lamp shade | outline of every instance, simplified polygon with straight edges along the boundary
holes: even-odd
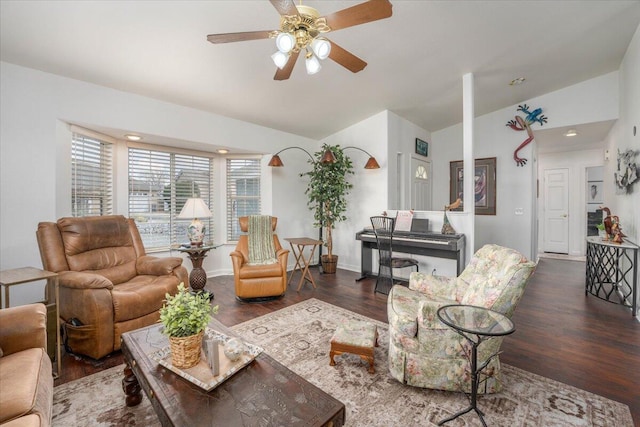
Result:
[[[323,164],[331,164],[336,162],[336,159],[334,153],[329,149],[327,149],[323,155],[320,161]]]
[[[367,162],[364,168],[367,169],[379,169],[380,167],[378,163],[374,157],[370,157]]]
[[[196,218],[208,218],[213,216],[211,212],[205,203],[203,199],[199,198],[189,198],[186,202],[177,218],[183,219]]]
[[[329,55],[331,50],[331,43],[327,40],[323,38],[315,38],[311,43],[311,47],[313,51],[318,58],[322,60],[326,59]]]
[[[268,164],[268,166],[273,167],[280,167],[284,166],[284,165],[280,157],[276,153],[271,159]]]
[[[289,59],[289,54],[284,53],[280,51],[277,51],[271,56],[274,63],[279,69],[283,69],[285,65],[286,65]]]
[[[308,74],[311,75],[316,74],[319,70],[320,72],[321,67],[320,63],[318,59],[315,55],[312,54],[307,56],[306,61],[306,69]]]
[[[276,38],[276,45],[279,51],[284,53],[288,53],[292,50],[295,45],[296,40],[294,36],[289,33],[281,32]]]

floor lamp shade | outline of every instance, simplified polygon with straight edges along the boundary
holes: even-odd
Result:
[[[202,198],[188,198],[177,218],[186,219],[192,218],[193,220],[187,230],[187,234],[190,241],[191,245],[198,246],[202,245],[206,231],[206,227],[199,218],[208,218],[213,216]]]

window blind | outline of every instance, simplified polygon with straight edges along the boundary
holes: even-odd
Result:
[[[261,164],[260,159],[235,159],[227,158],[227,239],[230,241],[237,241],[240,234],[238,221],[238,217],[261,213],[260,177],[261,173]]]
[[[113,213],[113,144],[102,140],[75,132],[72,133],[71,156],[72,178],[71,189],[72,217],[109,215]]]
[[[136,222],[146,249],[150,251],[167,249],[173,244],[188,243],[187,228],[192,219],[177,219],[187,199],[191,197],[201,197],[207,205],[212,208],[213,194],[213,157],[200,156],[161,150],[131,147],[128,151],[129,205],[129,214]],[[201,218],[206,227],[205,241],[209,241],[213,235],[213,218]]]

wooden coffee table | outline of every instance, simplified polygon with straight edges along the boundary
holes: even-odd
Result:
[[[215,425],[234,426],[257,425],[316,426],[342,426],[345,421],[345,405],[313,385],[263,352],[254,361],[210,392],[204,390],[160,365],[147,355],[168,346],[168,339],[160,333],[160,324],[150,326],[122,334],[121,348],[126,362],[122,384],[126,395],[126,406],[136,406],[142,399],[141,388],[145,392],[163,426],[208,426]],[[230,335],[238,336],[214,318],[208,327]]]

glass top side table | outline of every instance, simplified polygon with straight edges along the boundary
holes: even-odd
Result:
[[[477,397],[480,373],[497,354],[491,355],[479,368],[477,361],[477,349],[482,342],[493,337],[509,335],[516,330],[511,320],[502,314],[483,307],[464,305],[446,305],[438,309],[437,314],[440,321],[450,327],[471,343],[471,395],[469,396],[470,404],[467,408],[439,422],[440,426],[472,410],[476,412],[482,423],[486,427],[482,412],[477,406]]]

